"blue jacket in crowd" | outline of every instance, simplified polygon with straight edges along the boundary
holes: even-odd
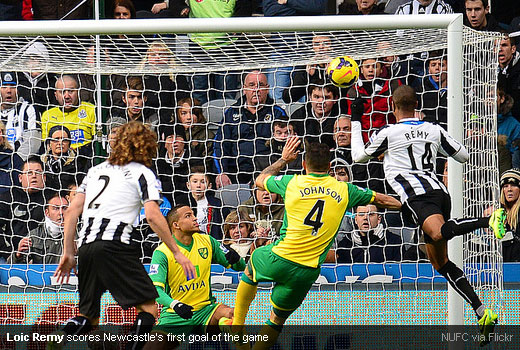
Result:
[[[238,172],[254,173],[254,165],[253,156],[260,154],[267,154],[271,151],[266,145],[266,141],[270,140],[272,132],[271,125],[273,120],[287,117],[286,113],[281,107],[274,105],[274,101],[268,96],[265,105],[254,114],[249,111],[245,106],[245,96],[225,111],[224,119],[215,137],[214,151],[215,161],[218,173],[235,174]]]
[[[497,135],[506,135],[507,137],[506,146],[508,150],[513,153],[519,148],[512,145],[515,140],[520,139],[520,122],[513,116],[511,112],[508,112],[506,115],[500,114],[497,115]]]

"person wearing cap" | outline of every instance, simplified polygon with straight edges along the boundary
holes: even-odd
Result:
[[[348,163],[343,159],[339,158],[336,158],[331,161],[331,167],[328,174],[336,178],[336,180],[343,182],[349,182],[352,177],[350,167]]]
[[[18,87],[16,74],[12,72],[2,72],[0,75],[0,120],[6,125],[6,136],[9,143],[22,159],[27,159],[29,155],[37,153],[41,143],[41,135],[37,125],[38,114],[32,104],[18,97]]]
[[[70,131],[71,135],[71,148],[79,151],[83,146],[82,153],[86,155],[91,155],[92,151],[85,147],[91,143],[96,133],[96,121],[95,106],[91,103],[79,101],[79,84],[76,76],[68,75],[63,75],[56,81],[55,88],[56,88],[55,95],[59,105],[44,112],[41,118],[42,138],[44,140],[49,136],[49,132],[52,127],[58,125],[67,127]]]
[[[67,185],[71,183],[79,183],[77,177],[86,173],[88,166],[85,157],[78,158],[74,150],[70,147],[71,143],[71,134],[68,128],[58,125],[51,128],[49,132],[49,136],[45,141],[46,149],[46,153],[41,155],[41,159],[44,164],[45,169],[45,173],[47,177],[47,186],[56,190],[61,190],[66,189]]]
[[[57,105],[53,87],[57,76],[53,73],[45,72],[50,60],[49,52],[45,45],[39,41],[34,41],[22,54],[27,71],[17,73],[18,81],[18,92],[20,97],[32,104],[40,115],[53,105]]]
[[[162,144],[159,150],[159,156],[155,162],[155,169],[162,186],[164,196],[174,205],[178,202],[182,202],[188,192],[186,184],[188,181],[189,168],[193,165],[203,165],[201,164],[193,164],[193,161],[190,161],[190,148],[185,146],[186,138],[185,131],[182,125],[178,124],[176,125],[165,125],[160,128],[159,135],[159,140]]]
[[[502,247],[502,253],[504,262],[520,262],[520,218],[519,214],[520,208],[520,169],[514,168],[504,172],[500,179],[500,205],[504,208],[506,215],[506,223],[505,221],[506,232],[505,236],[501,239]]]

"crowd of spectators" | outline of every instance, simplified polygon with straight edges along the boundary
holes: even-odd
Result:
[[[392,193],[386,185],[381,159],[376,159],[365,165],[353,163],[351,155],[351,103],[361,96],[366,102],[362,121],[364,142],[379,128],[395,122],[391,98],[394,89],[403,84],[413,85],[419,96],[418,117],[447,127],[447,55],[442,49],[408,56],[374,56],[360,60],[360,81],[349,89],[341,89],[327,82],[324,63],[266,70],[224,71],[219,73],[115,75],[107,76],[105,88],[109,106],[103,106],[105,116],[98,115],[92,79],[88,75],[47,73],[42,67],[50,60],[49,49],[44,42],[34,41],[26,48],[27,72],[1,72],[0,101],[0,261],[12,263],[56,263],[60,252],[64,212],[88,169],[98,162],[95,142],[101,134],[106,135],[106,152],[110,152],[111,136],[121,124],[136,120],[149,125],[158,135],[159,151],[152,167],[161,181],[164,197],[161,209],[165,214],[173,205],[184,203],[193,208],[202,231],[231,246],[246,259],[255,248],[280,238],[284,213],[283,197],[254,188],[254,176],[278,159],[288,137],[294,134],[302,138],[301,154],[310,142],[326,143],[331,151],[331,176],[382,192]],[[513,33],[519,20],[502,15],[494,17],[496,3],[491,12],[488,0],[423,0],[378,2],[374,0],[314,1],[312,7],[302,1],[273,0],[224,2],[172,0],[151,4],[128,0],[114,0],[110,17],[118,19],[169,17],[192,17],[199,18],[261,15],[269,16],[316,15],[331,14],[374,15],[392,12],[398,15],[464,12],[466,25],[480,31],[503,31],[499,54],[499,87],[497,96],[490,90],[490,97],[496,97],[500,172],[520,166],[520,58]],[[395,213],[382,213],[369,204],[347,212],[327,261],[345,263],[368,262],[396,262],[420,259],[417,249],[418,234],[404,235],[401,221],[395,219]],[[237,36],[219,33],[189,34],[188,51],[196,56],[233,55]],[[32,0],[32,19],[89,18],[89,0],[77,7],[75,1],[57,0],[51,3]],[[150,38],[139,67],[145,69],[160,65],[165,72],[176,65],[174,48],[160,38]],[[141,215],[136,220],[135,243],[143,246],[143,262],[148,260],[158,240]],[[308,42],[319,61],[328,58],[332,38],[320,33]],[[222,121],[209,123],[203,107],[220,98],[236,102],[222,110]],[[301,157],[283,170],[283,174],[300,174],[303,170]],[[272,44],[297,40],[291,34],[272,37]],[[236,203],[227,199],[226,190],[236,194]],[[3,1],[14,10],[19,4],[15,1]],[[91,49],[84,53],[87,61],[93,58]],[[382,49],[391,45],[383,41],[377,44]],[[244,201],[239,194],[244,191],[250,195]],[[518,181],[508,180],[507,184],[518,186]],[[97,130],[101,119],[106,129]],[[515,186],[503,185],[504,192]],[[25,11],[31,1],[23,1]],[[120,40],[133,39],[119,35]]]

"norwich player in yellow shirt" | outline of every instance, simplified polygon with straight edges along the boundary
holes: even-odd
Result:
[[[144,349],[172,349],[179,345],[177,339],[181,339],[182,334],[205,333],[207,326],[216,326],[222,318],[230,319],[233,315],[233,309],[221,303],[216,303],[211,291],[210,278],[211,264],[215,263],[241,272],[245,267],[245,261],[232,249],[222,245],[210,235],[200,233],[197,218],[190,207],[185,205],[177,205],[168,213],[167,220],[176,242],[181,252],[194,264],[196,271],[196,278],[188,280],[181,266],[176,262],[170,249],[163,243],[154,251],[150,267],[149,275],[153,282],[159,295],[157,302],[163,306],[158,324],[154,329],[154,333],[171,334],[170,338],[163,336],[161,341],[149,342]]]
[[[282,168],[297,158],[300,141],[297,137],[290,137],[287,142],[278,161],[262,171],[256,180],[256,185],[260,188],[272,193],[279,193],[284,199],[286,208],[280,239],[272,244],[258,248],[254,251],[245,270],[237,290],[233,326],[243,326],[250,305],[255,296],[258,282],[275,282],[271,296],[272,311],[270,317],[260,334],[269,336],[267,342],[256,342],[254,349],[269,349],[275,342],[287,318],[299,307],[313,284],[320,274],[320,266],[324,261],[335,237],[346,210],[354,206],[372,203],[379,207],[394,209],[401,209],[401,203],[392,197],[337,180],[328,174],[330,166],[330,150],[326,144],[313,143],[307,147],[303,164],[306,175],[290,175],[276,176]]]
[[[67,127],[71,133],[71,148],[76,149],[91,142],[96,132],[96,124],[95,106],[87,102],[79,102],[78,83],[75,77],[70,75],[64,75],[56,81],[55,87],[56,89],[55,95],[59,105],[46,111],[42,114],[41,121],[42,139],[46,141],[50,129],[54,126],[58,125]]]

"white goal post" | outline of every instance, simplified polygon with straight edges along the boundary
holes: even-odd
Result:
[[[0,37],[11,37],[15,41],[16,37],[57,36],[96,36],[95,65],[87,65],[80,61],[62,62],[55,62],[56,67],[68,72],[96,74],[98,85],[100,76],[106,73],[123,74],[133,72],[132,67],[137,70],[137,63],[128,58],[126,63],[120,66],[106,65],[102,58],[102,50],[100,46],[100,36],[123,33],[128,35],[219,32],[234,33],[250,33],[296,31],[385,30],[402,30],[401,35],[407,35],[407,29],[444,30],[448,33],[446,38],[432,36],[434,40],[442,41],[447,50],[448,60],[448,133],[459,140],[465,139],[464,130],[464,104],[463,85],[464,79],[463,56],[463,14],[447,14],[445,15],[421,15],[399,16],[392,15],[370,16],[321,16],[299,17],[272,17],[189,19],[120,20],[0,22]],[[271,68],[281,63],[295,65],[312,58],[295,52],[294,57],[280,59],[261,55],[260,51],[257,57],[249,57],[250,63],[237,58],[235,63],[243,69],[254,67]],[[449,286],[449,300],[448,323],[454,325],[465,323],[464,300]],[[448,184],[450,193],[461,193],[460,189],[464,187],[464,167],[453,160],[449,160]],[[0,47],[0,71],[7,70],[23,71],[23,63],[12,58],[17,49],[6,44]],[[463,239],[460,237],[449,242],[449,251],[450,259],[459,266],[463,266]],[[465,213],[463,195],[452,195],[452,217],[462,217]],[[206,65],[195,63],[191,69],[195,72],[216,71],[223,69],[223,65],[213,64]],[[366,51],[351,52],[354,58],[370,57],[371,47],[367,47]],[[401,48],[396,40],[394,50],[399,54],[409,54],[408,49]],[[416,51],[428,51],[428,42],[417,43]],[[180,71],[188,71],[183,62],[174,68]],[[348,52],[349,42],[345,41],[343,49]],[[498,181],[498,168],[493,176]],[[99,116],[102,108],[98,103]],[[502,281],[496,281],[497,285],[501,286]],[[245,50],[244,55],[250,53]]]

